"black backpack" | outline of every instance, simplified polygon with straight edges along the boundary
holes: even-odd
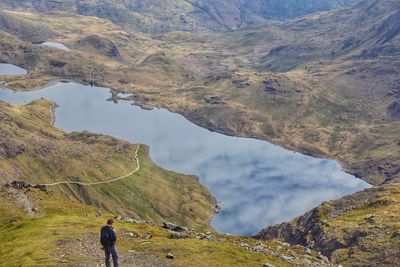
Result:
[[[100,242],[103,247],[110,247],[112,245],[111,242],[110,230],[109,229],[107,226],[105,226],[101,228],[101,231]]]

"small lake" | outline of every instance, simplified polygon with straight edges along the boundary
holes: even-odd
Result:
[[[86,130],[96,133],[108,134],[135,143],[149,144],[152,159],[160,166],[173,171],[198,175],[202,184],[207,186],[220,203],[222,211],[213,218],[212,225],[219,232],[242,235],[253,235],[266,226],[292,219],[315,207],[322,202],[338,198],[369,187],[367,183],[342,171],[340,165],[335,161],[315,158],[292,152],[264,141],[245,138],[232,137],[209,131],[190,122],[183,117],[163,109],[145,110],[124,101],[115,104],[105,100],[111,97],[108,89],[92,87],[71,83],[59,83],[38,91],[15,93],[10,90],[0,89],[0,99],[11,103],[22,104],[41,97],[55,101],[60,106],[56,111],[56,126],[67,131],[79,131]]]
[[[27,71],[24,69],[14,65],[5,63],[0,63],[0,75],[23,75],[27,74]]]
[[[70,49],[65,45],[61,43],[53,42],[46,42],[39,44],[42,46],[47,46],[56,48],[67,51],[70,51]]]

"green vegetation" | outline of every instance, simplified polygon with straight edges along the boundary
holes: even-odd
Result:
[[[347,266],[396,266],[399,257],[400,235],[400,184],[392,184],[373,188],[345,197],[341,199],[324,203],[306,214],[288,223],[270,227],[262,231],[258,237],[265,240],[279,238],[293,244],[312,245],[331,258],[332,263]]]
[[[16,29],[4,24],[5,30],[11,34],[1,32],[0,45],[8,52],[1,54],[0,59],[29,69],[28,75],[15,77],[1,77],[6,86],[21,90],[27,90],[44,85],[56,77],[70,79],[86,84],[91,81],[119,92],[134,93],[136,103],[145,107],[163,107],[182,114],[199,125],[230,134],[265,139],[285,147],[315,155],[338,159],[343,164],[345,169],[362,177],[370,183],[379,184],[400,179],[394,165],[399,164],[397,137],[394,133],[399,129],[398,119],[392,118],[397,112],[390,106],[397,101],[398,85],[396,71],[398,42],[394,12],[398,6],[398,2],[388,1],[365,0],[356,6],[321,14],[315,14],[300,20],[280,22],[274,21],[264,26],[223,34],[206,32],[199,34],[187,32],[169,32],[165,34],[150,35],[134,30],[133,21],[123,22],[123,27],[104,19],[67,13],[47,13],[40,16],[34,13],[3,11],[0,15],[6,21],[17,21],[12,25],[28,25],[39,20],[53,35],[46,39],[61,42],[73,49],[67,53],[57,49],[37,47],[12,36]],[[175,9],[191,10],[191,6],[179,1]],[[377,14],[364,14],[368,6],[376,6]],[[365,30],[355,27],[360,20],[365,20]],[[393,164],[382,169],[382,165],[389,157]],[[220,103],[209,103],[210,98],[220,99]],[[171,11],[171,6],[165,3],[164,9]],[[384,52],[390,47],[392,54]],[[154,8],[150,2],[148,9]],[[299,28],[303,34],[298,35]]]
[[[50,110],[53,104],[45,100],[41,99],[23,106],[15,106],[0,102],[2,117],[0,121],[0,132],[2,137],[0,148],[0,178],[2,182],[9,182],[15,179],[35,184],[68,181],[90,182],[107,181],[124,175],[134,170],[137,165],[135,158],[136,146],[108,136],[97,135],[85,132],[68,134],[50,126],[51,117]],[[197,177],[170,172],[156,166],[149,157],[148,149],[142,145],[139,151],[140,170],[128,178],[111,183],[91,186],[69,185],[61,185],[49,188],[66,198],[73,199],[107,209],[115,214],[123,214],[159,223],[165,219],[179,224],[206,227],[213,213],[214,205],[214,199],[205,187],[200,185]]]
[[[6,86],[18,90],[29,90],[42,86],[55,79],[67,79],[109,87],[119,93],[134,93],[136,104],[146,107],[163,107],[183,115],[202,126],[234,135],[261,138],[294,150],[339,160],[347,170],[376,185],[399,181],[400,148],[399,143],[399,87],[398,72],[400,43],[398,14],[399,2],[387,0],[364,0],[352,7],[312,15],[292,21],[270,21],[265,25],[222,34],[210,31],[232,30],[247,25],[248,13],[226,6],[231,11],[224,14],[211,1],[199,1],[207,8],[195,7],[186,1],[150,1],[139,10],[128,9],[124,5],[94,8],[92,0],[83,1],[88,5],[82,16],[72,13],[76,1],[50,2],[40,7],[47,11],[61,11],[37,14],[27,0],[1,2],[8,8],[20,7],[19,12],[0,11],[0,60],[26,68],[29,74],[15,77],[0,77]],[[67,134],[49,126],[51,104],[42,99],[23,107],[11,106],[1,103],[0,133],[2,137],[0,178],[3,182],[18,179],[34,183],[61,180],[102,181],[128,173],[136,164],[133,157],[136,146],[109,137],[82,133]],[[137,218],[159,222],[165,219],[203,229],[208,227],[214,200],[194,177],[167,172],[155,166],[149,158],[147,148],[141,147],[139,155],[143,167],[138,173],[111,186],[103,185],[87,188],[74,185],[52,188],[55,194],[67,199],[93,205]],[[293,227],[292,238],[306,237],[301,242],[308,245],[309,232],[319,241],[315,231],[321,231],[322,237],[329,232],[334,232],[334,238],[320,239],[320,249],[338,263],[366,265],[375,261],[388,266],[396,260],[397,232],[398,184],[376,188],[351,196],[343,202],[325,204],[316,210],[320,224],[311,225],[304,236]],[[136,225],[132,230],[155,231],[153,246],[143,249],[133,241],[122,247],[164,255],[166,243],[169,249],[178,247],[179,262],[184,265],[190,262],[210,264],[206,255],[211,255],[222,265],[249,258],[256,266],[263,260],[257,256],[252,257],[233,246],[193,240],[169,240],[156,227]],[[31,251],[21,236],[36,237],[39,230],[29,222],[35,219],[48,226],[61,212],[70,224],[78,224],[77,234],[92,221],[102,223],[91,218],[79,225],[74,216],[61,211],[50,212],[44,217],[28,219],[20,212],[3,209],[5,222],[19,222],[11,232],[22,234],[13,238],[22,244],[12,259],[22,262],[24,253],[37,255],[33,261],[46,264],[53,260],[44,251]],[[30,43],[47,40],[61,42],[73,49],[67,52]],[[352,201],[360,196],[367,202],[354,206]],[[262,16],[252,14],[251,22],[263,21]],[[194,248],[202,253],[191,256]],[[337,209],[341,215],[330,216]],[[74,255],[76,261],[83,255]]]
[[[0,188],[0,195],[0,237],[3,245],[0,251],[1,262],[7,262],[7,266],[30,266],[34,265],[47,266],[55,265],[66,266],[84,266],[88,264],[101,263],[103,258],[98,239],[99,229],[111,215],[107,213],[99,213],[98,208],[81,204],[77,202],[63,199],[53,194],[34,189],[28,191],[5,188]],[[180,239],[170,239],[171,233],[164,229],[148,224],[134,224],[116,220],[115,227],[119,238],[118,245],[122,263],[128,266],[148,266],[152,264],[159,266],[167,266],[171,264],[178,266],[261,266],[266,263],[270,263],[276,266],[291,266],[290,262],[280,259],[281,255],[293,256],[299,257],[298,266],[307,266],[302,260],[303,257],[321,266],[324,264],[313,255],[305,255],[304,249],[300,247],[288,248],[275,241],[262,242],[247,238],[236,237],[209,233],[216,238],[208,240],[191,237]],[[263,245],[267,250],[261,253],[252,252],[237,244],[244,243],[251,247]],[[32,217],[26,214],[26,203],[20,201],[26,197],[36,211]],[[175,260],[169,260],[165,258],[167,253],[173,253]]]

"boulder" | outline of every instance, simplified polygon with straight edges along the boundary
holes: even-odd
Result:
[[[18,189],[25,189],[30,187],[32,186],[22,181],[14,181],[9,185],[11,188]]]
[[[400,238],[400,231],[397,231],[393,233],[391,237],[392,239],[399,238]]]
[[[139,238],[140,236],[138,233],[134,232],[129,232],[125,233],[125,235],[131,238]]]
[[[171,231],[171,238],[174,239],[181,239],[189,237],[185,234],[179,232]]]
[[[373,224],[375,223],[375,216],[371,214],[370,214],[365,217],[365,218],[368,223]]]
[[[47,192],[47,188],[46,185],[41,184],[37,184],[32,186],[34,188],[40,189],[42,191]]]
[[[26,151],[27,148],[25,144],[17,144],[14,142],[9,140],[5,140],[5,141],[0,142],[0,154],[2,149],[3,150],[6,158],[11,159],[16,157],[20,154]]]
[[[54,59],[51,59],[49,62],[51,66],[52,66],[60,68],[64,67],[67,63],[66,62]]]
[[[183,231],[188,231],[188,228],[179,226],[169,222],[163,222],[163,228],[174,231],[178,232]]]
[[[167,253],[166,258],[170,259],[174,259],[176,257],[171,253]]]

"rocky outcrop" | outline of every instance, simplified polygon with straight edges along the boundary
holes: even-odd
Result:
[[[330,256],[333,251],[347,246],[336,239],[337,238],[324,231],[324,223],[319,209],[315,208],[301,217],[291,222],[278,225],[270,227],[256,235],[255,238],[265,240],[277,238],[281,238],[290,243],[291,244],[300,245],[321,251],[325,255]]]
[[[108,39],[98,35],[93,34],[85,37],[77,41],[75,45],[79,49],[88,50],[92,50],[93,52],[101,54],[108,57],[115,58],[120,56],[120,54],[118,48],[114,42]]]
[[[248,1],[236,0],[191,0],[183,1],[165,0],[160,2],[155,0],[149,1],[136,0],[120,1],[82,1],[66,0],[62,1],[54,0],[42,1],[20,0],[18,1],[1,1],[0,6],[4,8],[25,9],[33,9],[41,12],[60,11],[75,12],[82,15],[99,17],[108,19],[117,24],[144,31],[157,33],[177,30],[196,31],[210,30],[215,31],[227,31],[236,30],[244,26],[265,22],[265,19],[289,19],[320,11],[329,10],[352,3],[357,0],[314,0],[302,1],[284,0],[280,1],[270,0],[261,1],[257,0]],[[150,20],[151,24],[147,25]]]
[[[218,96],[212,96],[205,98],[205,102],[208,104],[215,105],[224,104],[225,102]]]
[[[6,184],[6,187],[15,189],[19,190],[24,189],[34,188],[39,189],[43,191],[47,191],[47,187],[45,185],[37,184],[31,184],[21,181],[13,181],[13,182]]]
[[[49,62],[51,66],[57,67],[60,68],[64,67],[67,63],[67,62],[62,61],[54,59],[51,59]]]
[[[174,231],[178,232],[181,231],[188,231],[188,228],[179,226],[170,222],[163,222],[163,228]]]
[[[15,158],[20,154],[26,151],[27,148],[25,144],[18,144],[10,140],[3,140],[5,141],[0,141],[0,156],[4,157],[7,159],[11,159]]]
[[[319,251],[324,255],[329,257],[333,263],[342,263],[346,261],[358,266],[366,266],[362,264],[368,257],[369,266],[393,266],[399,256],[397,247],[400,243],[397,223],[398,215],[396,211],[400,206],[400,184],[392,184],[379,187],[374,187],[334,201],[326,202],[292,221],[269,227],[261,231],[255,238],[265,240],[281,239],[293,245],[301,245]],[[380,262],[383,253],[387,256],[385,262]]]

